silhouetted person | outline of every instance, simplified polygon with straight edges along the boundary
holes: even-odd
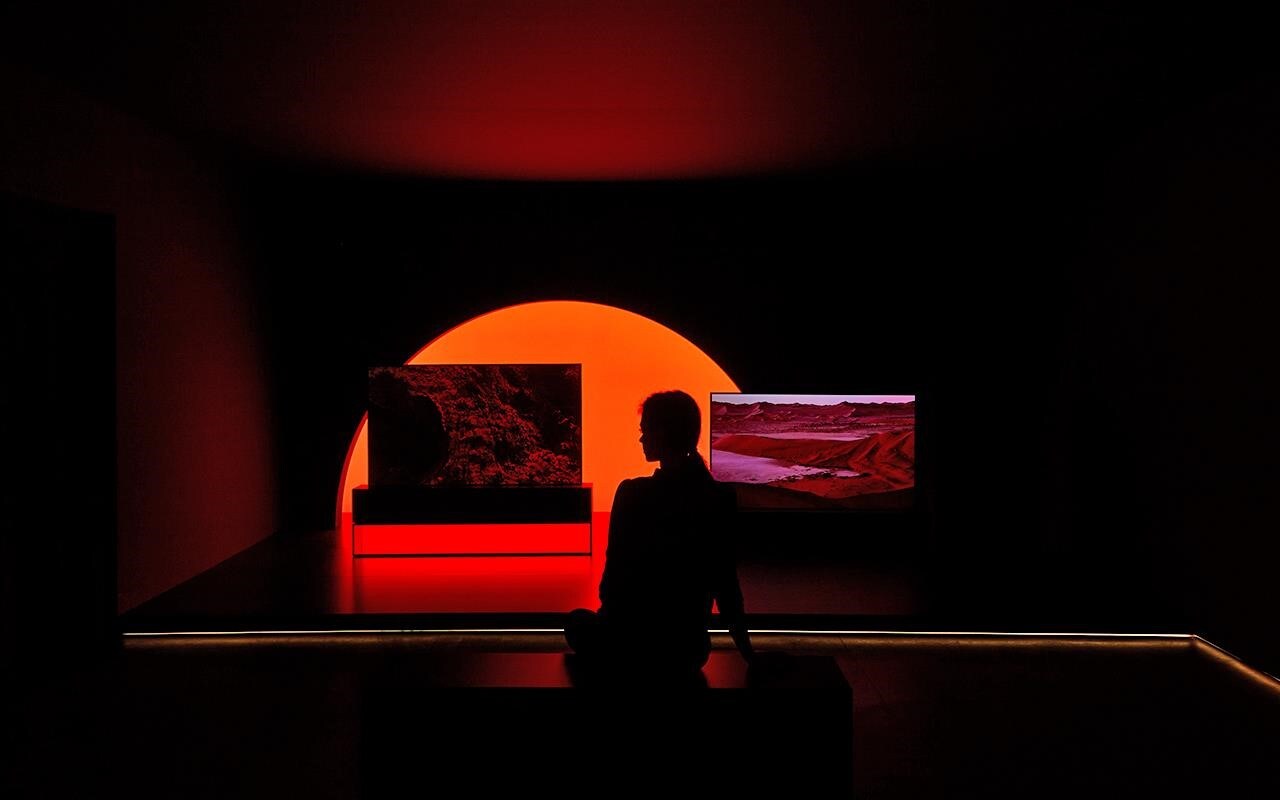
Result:
[[[606,563],[599,589],[600,611],[577,609],[571,613],[565,629],[568,645],[590,666],[641,669],[654,674],[697,675],[710,654],[709,628],[713,600],[741,655],[750,662],[754,657],[745,622],[743,597],[738,580],[731,538],[735,498],[732,488],[714,482],[696,447],[701,425],[701,413],[694,399],[682,391],[651,394],[641,405],[641,442],[646,460],[661,462],[653,476],[624,480],[617,489],[611,513]]]

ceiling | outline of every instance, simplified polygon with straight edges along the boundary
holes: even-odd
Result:
[[[803,170],[862,160],[1001,148],[1047,137],[1097,137],[1160,115],[1249,73],[1264,48],[1247,20],[1164,11],[1160,17],[1071,4],[984,5],[980,12],[943,2],[593,2],[582,0],[440,2],[311,0],[305,3],[72,3],[49,0],[6,6],[0,41],[11,59],[56,77],[162,127],[267,156],[383,172],[493,178],[572,179],[680,178]]]

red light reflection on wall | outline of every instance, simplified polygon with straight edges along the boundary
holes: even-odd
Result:
[[[200,11],[199,46],[167,45],[163,23],[131,30],[131,92],[168,98],[190,122],[296,157],[301,155],[393,172],[505,179],[676,179],[822,166],[901,141],[906,124],[921,113],[920,64],[929,62],[929,15],[883,3],[857,4],[833,0],[724,2],[694,0],[417,2],[394,0],[359,4],[313,0],[302,15],[285,3],[222,3]],[[202,91],[174,94],[166,80],[180,73]]]

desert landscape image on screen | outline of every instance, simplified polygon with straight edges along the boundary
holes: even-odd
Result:
[[[915,499],[915,397],[911,395],[781,395],[713,394],[711,405],[711,471],[716,480],[734,485],[742,509],[887,510],[911,509]]]
[[[576,485],[582,481],[581,364],[497,365],[419,365],[374,368],[369,371],[369,472],[370,486],[483,486]]]

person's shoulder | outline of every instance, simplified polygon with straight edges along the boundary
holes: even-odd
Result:
[[[644,493],[652,482],[654,478],[648,477],[634,477],[625,479],[618,485],[615,495],[615,497],[626,497]]]

